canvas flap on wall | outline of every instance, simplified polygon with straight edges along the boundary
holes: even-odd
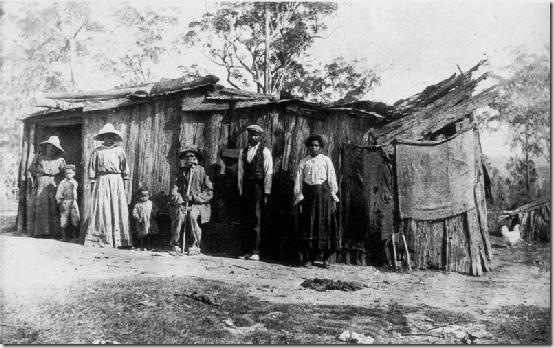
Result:
[[[475,132],[472,128],[444,141],[433,143],[400,142],[396,144],[396,168],[400,217],[421,220],[438,220],[460,214],[474,208],[474,184],[476,180],[476,160],[475,156],[476,136]]]

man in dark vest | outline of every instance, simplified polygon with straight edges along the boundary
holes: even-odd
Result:
[[[248,145],[239,151],[238,170],[238,187],[242,205],[243,221],[246,226],[246,232],[243,238],[243,246],[244,258],[257,261],[259,260],[262,209],[267,205],[269,195],[271,194],[271,189],[273,170],[273,162],[270,150],[260,143],[261,138],[264,131],[259,125],[251,125],[247,127]]]

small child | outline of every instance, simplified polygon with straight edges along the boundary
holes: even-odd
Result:
[[[67,241],[68,229],[72,229],[72,238],[76,238],[80,221],[80,215],[77,200],[77,188],[78,184],[76,180],[74,180],[75,172],[75,165],[70,164],[65,166],[64,171],[65,178],[59,183],[55,197],[56,200],[60,208],[60,222],[62,230],[62,237],[63,241]],[[71,225],[69,222],[70,219]]]
[[[148,248],[151,248],[151,236],[158,234],[158,227],[154,218],[158,212],[158,208],[149,198],[149,193],[148,188],[140,188],[139,193],[138,201],[135,205],[132,212],[132,216],[135,222],[137,238],[140,240],[140,246],[143,251],[144,249],[144,242],[146,238]]]

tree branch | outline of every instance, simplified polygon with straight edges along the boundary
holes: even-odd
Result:
[[[232,85],[232,86],[238,90],[239,88],[240,90],[239,86],[237,86],[233,81],[232,83],[231,76],[231,71],[229,67],[226,68],[227,72],[227,82]]]

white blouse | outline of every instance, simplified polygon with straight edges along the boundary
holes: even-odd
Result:
[[[302,194],[302,183],[305,183],[309,185],[320,185],[327,181],[330,188],[331,194],[334,201],[338,202],[339,200],[337,196],[338,188],[335,170],[331,160],[327,155],[319,154],[314,157],[309,156],[302,159],[299,164],[296,172],[294,188],[295,203],[300,202],[304,198]]]

